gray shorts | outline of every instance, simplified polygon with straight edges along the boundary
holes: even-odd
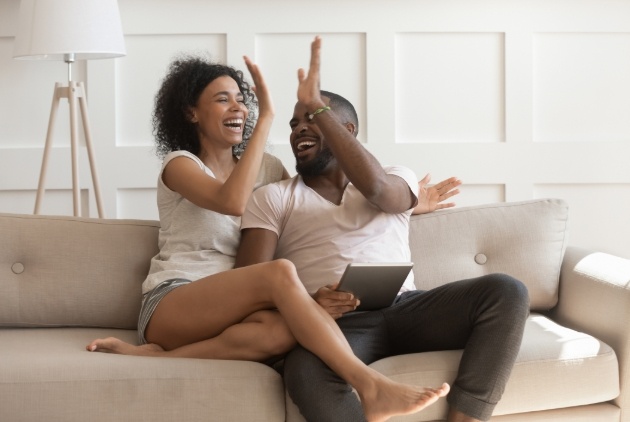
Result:
[[[170,279],[161,283],[149,292],[143,295],[142,303],[138,323],[138,335],[140,344],[146,344],[148,343],[144,335],[145,330],[159,302],[169,293],[176,288],[191,283],[191,281],[186,279]]]

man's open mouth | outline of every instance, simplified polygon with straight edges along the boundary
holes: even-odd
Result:
[[[311,148],[311,147],[315,146],[316,143],[313,141],[304,140],[297,143],[296,148],[298,152],[304,151]]]

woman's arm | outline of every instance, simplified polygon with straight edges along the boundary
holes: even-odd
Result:
[[[179,193],[185,198],[200,207],[224,214],[239,216],[243,213],[248,200],[252,192],[261,167],[266,143],[274,116],[274,109],[270,94],[258,66],[245,57],[245,61],[255,85],[253,89],[257,96],[259,107],[259,116],[256,124],[245,151],[230,174],[224,182],[209,176],[192,160],[174,159],[165,167],[162,177],[164,182],[170,189]]]

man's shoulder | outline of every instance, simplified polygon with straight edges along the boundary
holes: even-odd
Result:
[[[270,202],[285,201],[283,199],[291,196],[299,182],[297,175],[291,178],[270,183],[262,186],[253,192],[252,196],[255,201],[265,201]]]
[[[402,165],[383,165],[382,167],[385,172],[389,174],[393,174],[401,172],[402,173],[415,173],[410,168]]]
[[[406,180],[411,184],[415,186],[418,182],[416,173],[408,167],[400,165],[388,165],[383,167],[386,174],[398,176]]]
[[[244,214],[241,219],[241,229],[248,228],[265,228],[279,233],[281,229],[281,222],[284,218],[288,210],[291,207],[293,192],[292,188],[295,184],[297,178],[292,178],[265,185],[254,191],[248,203]]]
[[[295,176],[288,179],[281,180],[270,183],[259,188],[255,193],[260,194],[258,195],[263,195],[269,192],[282,192],[294,189],[297,181],[298,181],[297,176]]]

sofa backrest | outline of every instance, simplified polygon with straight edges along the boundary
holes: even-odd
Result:
[[[0,214],[0,326],[88,326],[132,329],[136,328],[141,299],[141,285],[147,275],[151,258],[158,252],[157,243],[159,223],[155,221],[75,218],[64,216],[45,216]]]
[[[410,244],[416,285],[420,289],[429,289],[449,282],[476,277],[492,273],[506,273],[522,281],[529,289],[531,310],[543,310],[553,308],[557,304],[560,268],[567,244],[568,205],[563,201],[558,199],[542,199],[520,202],[510,202],[449,209],[412,217],[410,231]]]
[[[159,222],[147,220],[92,219],[62,216],[45,216],[0,214],[0,326],[86,326],[135,329],[141,301],[141,285],[148,271],[151,258],[158,253],[157,242]],[[560,266],[566,248],[568,208],[565,202],[555,199],[502,203],[449,209],[411,218],[410,243],[416,283],[419,289],[429,289],[449,282],[496,272],[507,273],[523,281],[529,289],[532,310],[551,309],[557,302]]]

